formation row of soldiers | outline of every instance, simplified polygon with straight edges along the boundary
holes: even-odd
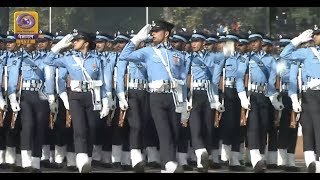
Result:
[[[100,32],[95,35],[81,31],[71,34],[54,36],[50,33],[41,33],[36,45],[30,44],[18,45],[12,32],[0,40],[5,46],[1,52],[2,94],[0,104],[3,115],[1,134],[0,164],[6,164],[18,170],[22,169],[33,172],[40,172],[40,164],[46,167],[61,167],[65,158],[69,169],[90,172],[92,166],[132,168],[136,172],[144,172],[145,166],[160,167],[162,172],[181,172],[193,169],[187,159],[193,160],[198,172],[208,172],[209,167],[221,168],[221,160],[229,163],[229,169],[239,171],[246,170],[242,165],[244,149],[255,172],[265,172],[266,168],[280,167],[288,171],[298,171],[294,156],[297,137],[297,119],[301,120],[304,142],[304,157],[309,172],[319,172],[319,166],[316,158],[319,153],[317,130],[317,97],[320,75],[316,70],[320,57],[315,45],[320,44],[318,35],[320,31],[307,30],[294,39],[282,37],[278,43],[280,55],[271,54],[274,44],[271,39],[257,32],[246,35],[226,34],[217,36],[195,31],[191,34],[185,32],[170,34],[174,25],[165,21],[154,21],[144,27],[135,35],[119,34],[115,37]],[[144,149],[148,157],[142,154]]]

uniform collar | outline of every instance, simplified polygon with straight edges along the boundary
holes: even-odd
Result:
[[[263,57],[265,54],[266,56],[266,52],[262,50],[261,50],[257,52],[253,52],[253,51],[249,54],[252,55],[257,55],[261,57]]]
[[[162,43],[161,43],[155,46],[157,49],[162,48],[168,49],[172,49],[172,47],[169,42],[164,42]]]
[[[82,52],[77,51],[75,54],[77,57],[81,57],[85,59],[90,58],[88,57],[92,56],[92,52],[90,51],[89,50],[85,56]]]

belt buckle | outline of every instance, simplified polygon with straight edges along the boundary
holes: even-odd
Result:
[[[137,85],[137,89],[144,89],[144,84],[142,83],[138,83]]]
[[[265,89],[265,87],[261,85],[258,85],[257,87],[257,91],[259,91],[263,92]]]

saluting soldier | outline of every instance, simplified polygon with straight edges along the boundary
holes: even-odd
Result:
[[[187,87],[183,84],[186,78],[184,62],[183,56],[179,51],[173,50],[168,41],[172,29],[174,25],[168,22],[160,20],[161,21],[153,21],[152,25],[148,24],[141,29],[130,41],[123,50],[119,58],[121,60],[137,62],[145,62],[146,64],[149,85],[150,97],[150,106],[152,117],[155,123],[160,143],[160,156],[164,170],[164,172],[168,172],[170,173],[183,171],[176,161],[176,152],[181,116],[182,111],[184,116],[183,119],[186,119],[186,104],[184,101],[185,94],[181,92]],[[151,29],[154,47],[146,47],[135,51],[135,49],[141,41],[146,40]]]
[[[91,171],[91,160],[93,144],[96,134],[96,119],[99,118],[99,110],[102,118],[109,113],[108,103],[105,86],[103,82],[103,75],[101,63],[101,59],[91,50],[94,50],[94,36],[88,33],[79,30],[77,33],[67,35],[52,48],[50,53],[45,60],[48,65],[65,67],[69,73],[71,81],[70,82],[71,90],[69,94],[69,103],[73,126],[76,157],[76,164],[79,170],[79,172],[86,173]],[[60,50],[67,47],[72,43],[73,40],[73,47],[76,53],[71,56],[66,56],[59,58],[54,58]]]
[[[292,101],[292,107],[293,111],[297,113],[301,113],[301,121],[304,145],[303,149],[305,162],[309,173],[316,173],[320,172],[320,164],[319,160],[320,148],[319,144],[320,140],[319,135],[319,121],[317,120],[319,115],[319,106],[317,105],[319,101],[319,87],[320,83],[319,81],[320,75],[318,70],[319,68],[319,61],[320,57],[319,54],[320,36],[320,32],[318,29],[312,30],[310,29],[305,31],[298,36],[292,39],[290,43],[286,46],[282,52],[281,51],[280,57],[286,60],[293,62],[293,64],[303,64],[303,67],[305,75],[301,75],[307,78],[306,82],[307,88],[306,92],[302,93],[301,105],[298,98],[298,92],[303,89],[297,90],[297,77],[299,73],[290,73],[290,78],[289,95]],[[313,39],[316,46],[314,47],[296,48],[301,44],[309,41]]]

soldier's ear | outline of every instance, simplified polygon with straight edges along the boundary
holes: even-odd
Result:
[[[165,37],[168,38],[170,34],[170,32],[169,31],[165,31]]]

